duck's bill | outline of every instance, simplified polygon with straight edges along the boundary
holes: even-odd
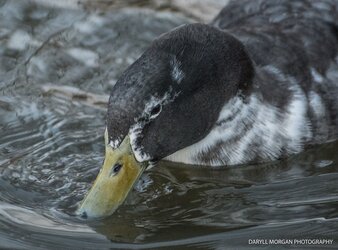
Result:
[[[107,132],[105,135],[106,147],[105,158],[103,166],[91,189],[85,198],[77,212],[77,214],[85,218],[93,218],[102,217],[110,215],[123,203],[129,192],[144,170],[146,166],[142,163],[137,162],[133,154],[129,141],[128,135],[121,144],[120,147],[114,150],[107,144]]]

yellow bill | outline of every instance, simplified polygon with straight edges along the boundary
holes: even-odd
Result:
[[[137,162],[132,151],[129,140],[129,136],[127,136],[121,144],[120,147],[114,150],[108,144],[108,136],[106,130],[105,137],[105,143],[106,147],[104,164],[91,189],[85,198],[77,212],[77,214],[83,217],[102,217],[110,215],[121,205],[136,182],[146,167],[144,163]]]

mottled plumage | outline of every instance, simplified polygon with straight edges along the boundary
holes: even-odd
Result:
[[[114,145],[129,133],[132,139],[133,149],[139,161],[143,161],[164,158],[168,160],[192,164],[209,165],[228,165],[275,160],[301,151],[307,146],[338,139],[338,2],[333,0],[320,0],[316,1],[296,0],[291,1],[281,0],[231,1],[209,25],[196,24],[183,26],[165,34],[154,41],[148,51],[127,70],[113,89],[108,110],[108,131],[110,139]],[[155,116],[150,114],[156,105],[158,111]],[[126,107],[127,102],[131,103],[131,108]]]

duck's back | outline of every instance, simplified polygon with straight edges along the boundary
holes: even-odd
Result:
[[[307,116],[311,124],[310,128],[312,135],[307,144],[320,143],[338,138],[338,0],[319,0],[315,1],[305,0],[261,0],[257,1],[245,0],[242,1],[231,1],[212,22],[211,24],[232,34],[244,44],[256,68],[273,72],[284,78],[292,79],[289,88],[299,88],[303,92],[308,104]],[[267,96],[274,97],[272,102],[280,102],[281,109],[287,109],[288,92],[278,85],[278,79],[261,85]]]
[[[212,24],[221,28],[225,29],[233,27],[240,26],[243,22],[248,23],[248,20],[252,27],[261,25],[265,26],[267,22],[276,23],[281,23],[290,18],[307,19],[316,19],[331,23],[338,24],[338,2],[335,0],[291,0],[293,1],[287,0],[242,0],[240,1],[232,0],[219,14],[212,22]]]

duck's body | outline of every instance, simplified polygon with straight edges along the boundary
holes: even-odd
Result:
[[[239,96],[235,96],[224,105],[215,125],[204,139],[169,156],[168,160],[191,164],[214,165],[231,165],[252,162],[260,162],[278,159],[292,154],[301,152],[307,145],[317,144],[338,139],[338,3],[334,1],[273,1],[234,1],[224,8],[211,24],[236,37],[245,47],[253,63],[255,73],[252,79],[252,88],[247,91],[244,99]]]
[[[291,1],[275,0],[258,1],[244,0],[231,2],[215,19],[210,25],[192,24],[179,27],[161,36],[155,40],[144,54],[124,72],[112,90],[108,105],[106,138],[106,156],[102,171],[79,211],[84,216],[101,216],[111,214],[124,199],[132,186],[150,161],[164,159],[183,163],[212,166],[262,162],[279,159],[302,151],[306,146],[338,139],[338,2],[334,0],[319,0],[315,1],[295,0]]]

